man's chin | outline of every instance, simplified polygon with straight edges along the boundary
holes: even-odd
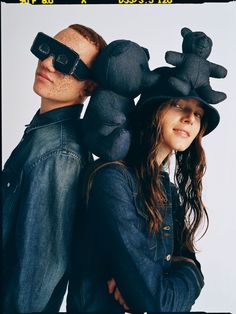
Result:
[[[41,85],[40,87],[40,83],[39,83],[36,81],[35,81],[33,86],[33,90],[38,96],[42,97],[46,97],[48,95],[45,95],[45,93],[42,87]]]

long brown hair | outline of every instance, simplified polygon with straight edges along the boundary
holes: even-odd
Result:
[[[164,207],[167,200],[161,184],[161,168],[157,162],[157,155],[162,138],[162,122],[165,112],[179,100],[173,99],[158,104],[150,105],[148,110],[137,112],[133,122],[133,140],[130,151],[127,157],[126,164],[134,167],[139,183],[139,193],[144,201],[149,222],[149,226],[150,232],[158,232],[163,222],[163,216],[160,209]],[[202,179],[206,167],[205,154],[201,144],[202,137],[206,128],[206,122],[203,117],[201,124],[201,130],[188,149],[183,152],[176,152],[176,161],[175,182],[177,186],[181,203],[185,211],[185,218],[183,234],[184,245],[192,251],[195,250],[194,240],[197,229],[205,216],[208,225],[208,218],[206,210],[202,200]],[[163,163],[168,163],[169,155]]]
[[[184,229],[182,230],[182,234],[185,240],[185,244],[189,249],[194,250],[194,237],[198,228],[202,221],[206,222],[206,227],[204,232],[202,236],[206,233],[209,224],[209,220],[207,212],[202,200],[202,178],[205,173],[206,167],[206,163],[205,154],[201,144],[202,139],[206,126],[203,125],[198,135],[188,149],[182,152],[176,152],[175,182],[178,187],[181,205],[185,211],[185,218]]]

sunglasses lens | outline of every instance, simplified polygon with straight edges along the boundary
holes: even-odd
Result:
[[[42,34],[40,32],[36,37],[31,48],[31,51],[38,59],[43,60],[48,57],[48,56],[50,53],[50,47],[47,43],[47,37],[45,40],[44,36],[40,35]]]
[[[70,74],[71,66],[72,66],[69,58],[64,54],[59,54],[55,56],[54,61],[54,65],[55,69],[65,74]]]
[[[50,48],[47,44],[43,43],[39,46],[38,50],[42,53],[42,54],[47,55],[50,53]]]
[[[66,65],[68,63],[68,59],[66,55],[60,55],[62,54],[58,55],[55,61],[56,62],[60,63],[62,65]]]

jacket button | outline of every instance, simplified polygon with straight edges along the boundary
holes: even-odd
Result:
[[[171,259],[171,255],[169,254],[164,258],[168,261],[172,260]]]
[[[167,225],[168,226],[165,226],[164,225],[163,230],[168,231],[172,228],[171,227]]]
[[[11,185],[11,183],[9,181],[7,184],[7,187],[10,187]]]

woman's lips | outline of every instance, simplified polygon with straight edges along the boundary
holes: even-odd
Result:
[[[175,128],[173,129],[175,133],[183,137],[190,137],[190,133],[188,131],[181,129]]]

